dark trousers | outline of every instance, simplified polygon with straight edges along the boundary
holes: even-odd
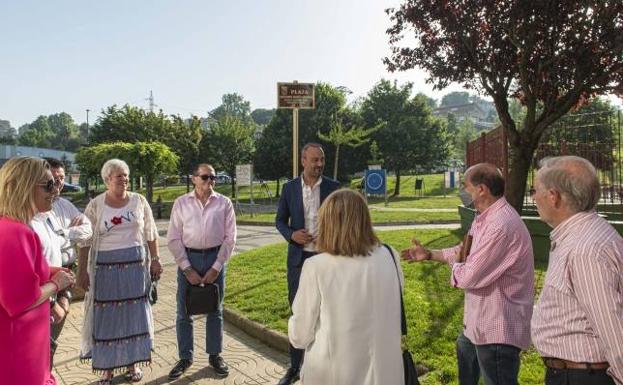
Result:
[[[559,369],[547,368],[546,372],[545,381],[545,385],[615,385],[614,380],[607,374],[605,369],[601,370],[581,369]]]
[[[478,385],[480,376],[482,375],[485,385],[518,385],[517,377],[519,372],[520,360],[519,355],[520,349],[511,345],[499,344],[474,345],[462,332],[457,339],[457,353],[460,385]]]
[[[301,273],[304,261],[317,253],[304,251],[300,266],[288,266],[287,274],[288,288],[288,299],[291,307],[297,292]],[[294,348],[290,343],[289,348],[290,359],[291,363],[290,366],[293,368],[301,368],[304,356],[304,350]]]

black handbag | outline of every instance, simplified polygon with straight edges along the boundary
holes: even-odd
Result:
[[[151,280],[149,292],[148,296],[149,302],[152,306],[153,305],[157,302],[158,296],[157,287],[158,279],[156,279],[152,278]]]
[[[218,308],[220,301],[220,294],[218,286],[214,283],[196,286],[188,286],[186,293],[186,313],[189,315],[194,315],[214,313]]]
[[[404,377],[406,385],[420,385],[414,361],[410,352],[405,348],[403,351],[402,355],[404,370]],[[402,335],[405,336],[407,335],[407,327],[406,318],[404,310],[404,306],[402,294],[402,290],[399,286],[400,297],[401,311],[401,327]],[[399,277],[398,269],[393,253],[391,249],[388,245],[384,244],[385,247],[389,252],[391,258],[394,263],[398,277]]]

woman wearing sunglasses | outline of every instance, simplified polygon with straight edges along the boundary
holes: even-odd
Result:
[[[158,256],[157,230],[151,209],[146,199],[140,194],[127,191],[129,176],[129,168],[123,160],[111,159],[104,164],[101,171],[107,190],[90,201],[85,212],[93,227],[93,235],[88,244],[81,245],[79,264],[78,284],[88,292],[85,298],[85,313],[82,333],[81,358],[91,359],[93,371],[103,374],[99,384],[106,385],[111,383],[114,373],[118,371],[125,372],[126,380],[136,382],[142,380],[143,374],[138,365],[151,362],[151,352],[153,340],[153,319],[148,297],[152,277],[158,279],[162,271]],[[148,254],[144,246],[146,242]]]
[[[50,210],[55,193],[54,180],[44,159],[25,157],[15,157],[6,162],[0,169],[0,339],[0,385],[17,384],[48,385],[57,383],[50,371],[50,305],[48,300],[59,291],[67,288],[73,284],[75,278],[68,270],[50,269],[43,255],[40,240],[28,224],[37,213]]]

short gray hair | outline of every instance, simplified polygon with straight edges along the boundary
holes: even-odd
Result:
[[[595,167],[586,159],[576,156],[547,157],[540,161],[539,179],[545,188],[557,190],[566,202],[570,209],[577,212],[594,210],[600,198],[600,186]]]
[[[115,170],[121,170],[130,175],[129,167],[125,161],[118,159],[113,158],[105,162],[101,170],[101,176],[104,182],[112,175]]]

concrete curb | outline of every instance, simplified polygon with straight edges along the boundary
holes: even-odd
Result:
[[[288,337],[284,334],[273,330],[263,325],[249,319],[240,313],[224,307],[223,314],[225,320],[251,336],[261,341],[271,347],[287,354],[289,350],[289,342]]]

